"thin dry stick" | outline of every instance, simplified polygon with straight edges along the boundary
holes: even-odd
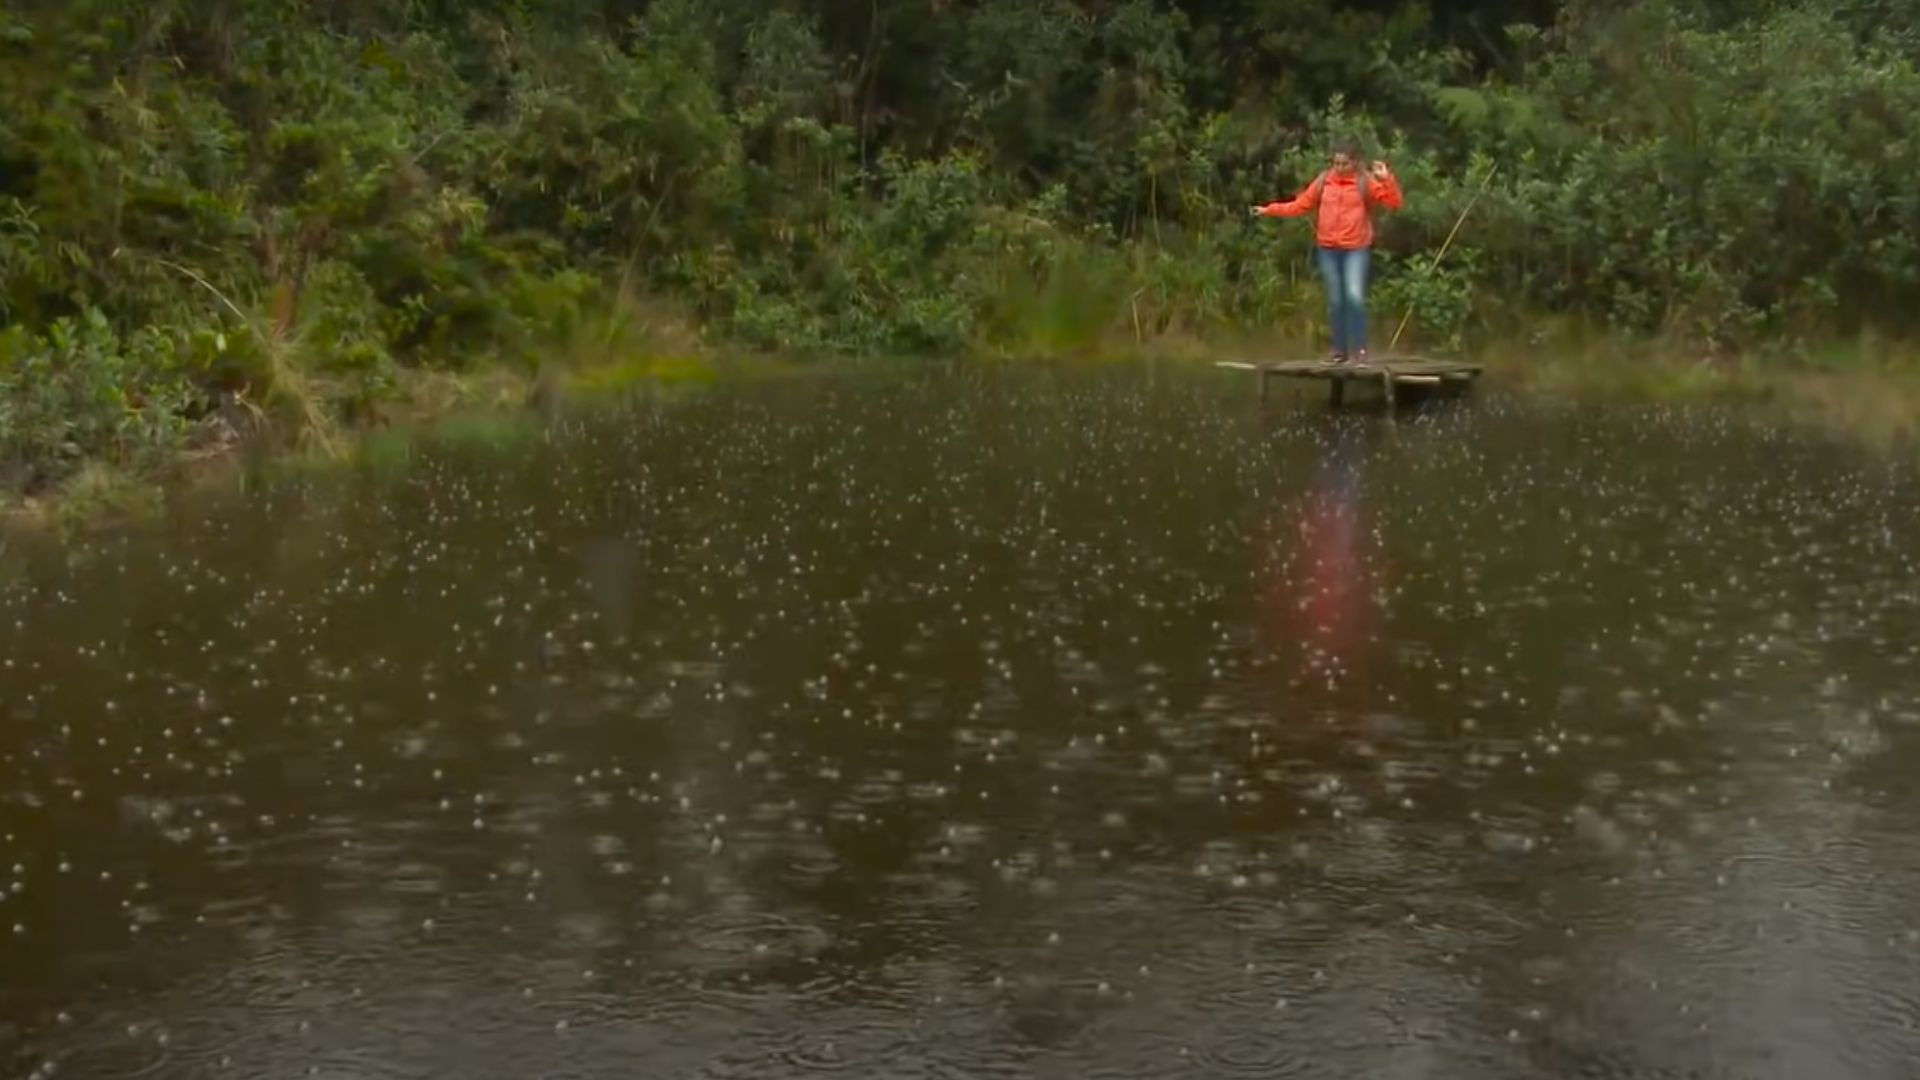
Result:
[[[1497,164],[1490,167],[1480,186],[1473,195],[1448,234],[1429,267],[1430,274],[1435,269],[1450,247],[1471,210],[1483,194],[1487,191],[1493,176],[1497,169]],[[1413,314],[1411,305],[1404,314],[1389,344],[1387,352],[1391,354],[1405,330]]]
[[[205,289],[238,318],[257,338],[269,363],[274,363],[279,335],[269,333],[256,318],[250,316],[202,275],[189,268],[162,258],[154,257],[151,261],[164,268],[180,274]],[[334,455],[338,448],[328,432],[322,416],[310,395],[300,394],[299,405],[310,434],[315,437],[327,454]]]

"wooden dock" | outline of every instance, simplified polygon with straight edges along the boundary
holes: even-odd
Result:
[[[1328,360],[1295,360],[1260,362],[1224,361],[1216,363],[1216,367],[1254,372],[1259,379],[1262,401],[1267,399],[1272,378],[1312,379],[1323,380],[1330,384],[1330,402],[1335,408],[1343,404],[1347,384],[1357,382],[1379,385],[1388,408],[1392,409],[1403,390],[1463,391],[1481,374],[1482,366],[1460,361],[1407,356],[1372,358],[1363,363],[1338,363]]]

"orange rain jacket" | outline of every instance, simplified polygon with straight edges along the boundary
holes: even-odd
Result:
[[[1375,234],[1370,211],[1375,206],[1397,211],[1403,205],[1402,192],[1396,178],[1390,175],[1384,179],[1367,176],[1363,193],[1359,171],[1343,176],[1329,170],[1313,180],[1291,200],[1269,203],[1259,208],[1260,216],[1287,217],[1301,216],[1318,207],[1315,232],[1317,246],[1350,251],[1371,246]]]

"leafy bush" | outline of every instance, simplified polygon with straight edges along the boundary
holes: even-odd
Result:
[[[1920,277],[1920,76],[1913,14],[1904,7],[1656,0],[1625,6],[1570,0],[1538,24],[1531,0],[1475,5],[1481,21],[1410,2],[1358,10],[1326,0],[1070,3],[1065,0],[751,0],[723,9],[689,0],[269,4],[264,0],[38,0],[0,12],[0,438],[19,483],[42,482],[79,456],[134,463],[178,449],[203,411],[237,397],[319,426],[397,392],[408,369],[525,364],[584,334],[614,280],[677,299],[745,348],[899,354],[1069,348],[1106,338],[1260,327],[1310,333],[1320,319],[1305,222],[1248,221],[1246,204],[1292,193],[1318,173],[1330,138],[1352,134],[1396,166],[1410,200],[1380,231],[1377,298],[1383,336],[1404,312],[1421,342],[1451,348],[1545,312],[1741,349],[1861,329],[1913,330],[1909,293]],[[1473,216],[1434,261],[1469,205]]]

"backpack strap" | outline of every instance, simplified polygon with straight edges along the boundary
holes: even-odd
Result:
[[[1363,209],[1365,208],[1368,191],[1368,174],[1364,169],[1356,170],[1356,185],[1362,200]],[[1325,185],[1331,174],[1331,169],[1322,171],[1317,180],[1316,195],[1323,194]]]
[[[1368,192],[1368,184],[1369,178],[1366,170],[1356,170],[1356,185],[1364,202]],[[1322,194],[1325,184],[1330,175],[1331,169],[1322,171],[1317,181],[1318,186],[1315,194]]]

